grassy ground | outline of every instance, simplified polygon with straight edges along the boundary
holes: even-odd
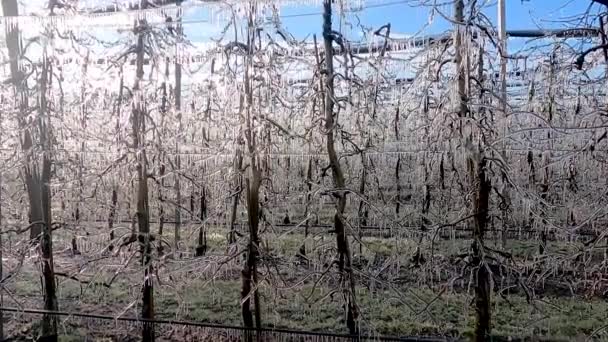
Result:
[[[358,298],[361,309],[363,324],[368,332],[386,335],[444,335],[465,337],[471,334],[474,318],[470,295],[454,293],[444,293],[439,296],[428,289],[409,289],[401,288],[394,291],[380,291],[374,294],[360,288],[358,292]],[[570,340],[595,334],[593,340],[605,340],[608,336],[605,331],[597,331],[603,326],[608,315],[608,304],[601,300],[582,300],[578,298],[545,298],[537,300],[531,305],[519,296],[512,296],[507,299],[493,298],[493,332],[498,335],[519,337],[534,335],[550,338],[564,338]],[[346,333],[339,296],[325,297],[331,289],[324,287],[313,290],[308,285],[295,290],[274,291],[266,286],[262,287],[263,323],[270,327]],[[156,288],[156,310],[159,317],[232,325],[240,325],[239,281],[219,281],[206,285],[201,281],[179,289],[179,294],[169,286],[161,286]],[[62,310],[78,310],[110,315],[120,313],[134,298],[129,294],[124,283],[118,283],[114,289],[87,291],[81,294],[78,288],[65,283],[62,287],[60,303]],[[38,293],[26,285],[16,292],[20,295]],[[126,311],[125,316],[136,315],[139,311],[137,305]]]
[[[459,287],[449,287],[442,275],[431,274],[434,267],[413,268],[409,261],[419,242],[403,239],[364,238],[361,250],[357,241],[351,241],[356,260],[365,260],[366,275],[360,275],[357,292],[363,327],[366,332],[388,335],[443,335],[465,337],[470,335],[473,327],[474,313],[467,285],[471,279],[461,279]],[[260,289],[263,306],[262,318],[265,325],[271,327],[346,333],[335,271],[314,287],[312,280],[318,278],[323,269],[324,251],[332,252],[334,241],[331,235],[310,236],[306,242],[307,248],[318,267],[297,266],[295,254],[305,238],[299,234],[277,234],[265,232],[263,244],[264,254],[271,257],[261,269],[263,281]],[[236,325],[240,325],[240,287],[238,258],[222,266],[220,273],[214,273],[215,268],[208,266],[218,262],[226,252],[225,230],[210,230],[208,234],[209,251],[205,258],[176,260],[164,259],[158,262],[158,277],[155,290],[155,305],[158,317]],[[504,336],[538,336],[571,340],[589,337],[595,340],[608,340],[608,332],[602,328],[608,315],[608,303],[601,299],[577,296],[536,296],[529,304],[521,292],[503,297],[493,296],[493,333]],[[59,309],[114,315],[135,316],[139,314],[141,272],[135,261],[131,262],[109,288],[98,285],[81,284],[71,279],[59,278]],[[37,272],[33,263],[26,265],[7,287],[24,307],[39,307],[40,292]],[[446,263],[449,256],[467,251],[469,242],[464,240],[439,240],[434,243],[434,262]],[[80,279],[98,280],[109,279],[120,263],[117,257],[82,268]],[[513,242],[508,248],[519,261],[533,258],[538,247],[534,242]],[[56,259],[57,269],[86,264],[92,256],[57,255]],[[577,247],[567,243],[550,243],[547,250],[555,255],[572,253]],[[430,241],[423,241],[423,248],[430,260]],[[184,234],[184,239],[193,248],[195,240]],[[377,282],[365,277],[377,270]],[[14,306],[8,298],[5,305]],[[381,265],[390,265],[384,271]]]

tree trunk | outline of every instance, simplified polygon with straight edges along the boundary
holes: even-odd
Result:
[[[191,190],[190,197],[190,221],[192,222],[194,221],[196,216],[195,211],[195,195],[194,190]]]
[[[299,253],[302,257],[306,257],[306,241],[308,237],[310,224],[309,214],[311,202],[312,192],[312,173],[313,161],[311,157],[308,162],[306,177],[307,189],[305,209],[304,216],[305,216],[304,239],[301,246],[300,245]]]
[[[439,167],[439,175],[441,187],[442,190],[445,190],[445,173],[444,158],[444,154],[441,154],[441,159]]]
[[[502,124],[502,130],[503,140],[501,153],[503,161],[507,163],[508,159],[506,149],[506,138],[508,129],[507,100],[507,83],[506,79],[507,67],[507,48],[505,10],[505,1],[499,1],[499,25],[498,29],[499,33],[500,73],[500,104],[502,115],[500,121]],[[502,193],[502,203],[501,207],[502,213],[502,218],[501,247],[507,249],[507,239],[508,229],[512,226],[511,211],[511,200],[510,189],[511,187],[505,167],[501,167]],[[483,75],[483,56],[480,56],[479,74]],[[484,92],[482,91],[482,97]]]
[[[395,197],[396,199],[395,212],[396,218],[399,219],[401,202],[401,184],[400,180],[401,166],[401,156],[402,155],[398,154],[395,169],[395,175],[396,193]],[[399,99],[396,107],[394,124],[395,140],[400,141],[399,119],[400,117],[400,99]]]
[[[11,78],[14,88],[15,94],[19,101],[19,110],[18,123],[19,127],[24,128],[27,126],[26,119],[26,114],[29,106],[28,101],[27,85],[24,73],[19,69],[19,63],[22,54],[20,33],[18,25],[6,25],[6,29],[5,33],[10,63]],[[24,168],[24,180],[26,187],[30,204],[29,223],[35,222],[34,217],[41,218],[41,210],[38,205],[31,205],[35,203],[40,203],[35,193],[34,188],[36,184],[31,168],[26,165]],[[5,16],[19,16],[17,0],[4,0],[2,3],[3,12]],[[21,140],[22,150],[27,152],[31,149],[33,144],[31,131],[28,129],[23,129],[23,136]],[[32,224],[30,231],[30,239],[39,239],[42,229],[42,225],[36,224]],[[31,161],[26,158],[26,164]]]
[[[9,54],[12,80],[15,92],[19,100],[20,112],[18,119],[18,124],[23,134],[21,141],[22,149],[26,153],[23,172],[30,206],[29,219],[32,224],[30,231],[30,239],[38,241],[42,273],[42,281],[44,301],[44,310],[55,311],[58,309],[55,286],[51,230],[52,218],[50,198],[51,158],[52,145],[51,122],[47,112],[47,88],[49,81],[49,66],[45,51],[41,68],[41,79],[39,80],[38,115],[33,117],[35,121],[31,124],[26,123],[28,108],[27,98],[28,98],[26,81],[19,69],[19,60],[21,55],[19,27],[7,25],[6,37]],[[40,341],[57,341],[57,324],[55,316],[44,313],[41,324]],[[17,2],[13,0],[2,1],[4,16],[18,16],[18,9]],[[35,146],[43,150],[31,151]],[[34,143],[36,130],[38,141]]]
[[[529,167],[529,179],[528,190],[532,193],[536,192],[537,186],[535,165],[534,162],[534,156],[533,152],[529,149],[527,156],[527,160]],[[534,225],[534,216],[532,210],[530,210],[528,215],[528,219],[526,225],[530,229],[532,229]]]
[[[109,252],[113,251],[114,247],[113,242],[115,238],[115,234],[113,229],[116,218],[116,214],[118,198],[117,195],[118,186],[115,180],[114,181],[112,189],[112,194],[110,211],[108,219],[108,223],[110,244],[108,248]],[[123,70],[121,66],[120,73],[120,77],[118,95],[116,105],[114,111],[116,116],[115,135],[116,133],[117,144],[120,143],[121,132],[121,123],[120,118],[123,99],[124,79]]]
[[[246,177],[249,230],[249,240],[247,254],[246,264],[242,273],[242,288],[241,292],[243,321],[245,326],[250,328],[254,327],[254,315],[251,310],[251,300],[253,296],[255,319],[255,327],[261,328],[261,317],[258,290],[252,288],[257,286],[257,261],[259,254],[259,239],[258,235],[259,219],[259,189],[260,183],[259,170],[256,170],[252,175],[251,179]]]
[[[38,179],[37,184],[38,190],[33,191],[34,195],[40,199],[40,217],[32,217],[36,221],[42,221],[40,245],[42,265],[44,304],[44,309],[48,311],[57,311],[58,307],[56,295],[56,287],[54,269],[52,242],[52,227],[51,194],[50,188],[52,163],[51,159],[52,143],[51,122],[47,112],[48,107],[46,96],[50,73],[48,61],[45,51],[43,57],[42,70],[40,84],[39,114],[38,123],[39,123],[40,145],[43,149],[42,158],[42,173],[38,176],[36,161],[35,161],[33,177]],[[44,314],[39,341],[57,341],[57,321],[55,316]]]
[[[2,199],[3,175],[3,171],[0,171],[0,279],[4,279],[3,268],[3,245],[2,236],[3,232],[2,211],[3,204]],[[4,341],[4,323],[3,325],[4,320],[3,311],[0,310],[0,341]],[[4,289],[0,287],[0,307],[4,307]],[[2,132],[2,125],[3,119],[2,112],[0,112],[0,141],[4,140],[3,139]]]
[[[54,276],[54,267],[52,246],[51,225],[52,223],[50,187],[49,185],[51,168],[51,161],[45,156],[43,161],[42,190],[42,198],[44,210],[44,224],[41,242],[41,251],[43,262],[42,270],[43,274],[44,294],[44,309],[50,311],[54,311],[58,310],[58,305],[56,297],[56,286]],[[45,314],[43,317],[42,328],[40,341],[57,341],[57,321],[55,316]]]
[[[159,151],[159,158],[158,162],[159,172],[159,185],[158,194],[159,216],[158,241],[157,249],[159,256],[164,254],[163,238],[165,218],[165,199],[163,193],[165,189],[165,175],[166,171],[165,160],[165,154],[161,151]],[[166,117],[168,110],[168,95],[167,82],[165,81],[169,79],[170,62],[168,57],[166,60],[164,73],[165,77],[161,87],[161,106],[160,110],[161,116],[160,131],[157,135],[158,146],[162,146],[162,141],[166,134]]]
[[[472,265],[476,268],[475,299],[475,303],[477,320],[475,330],[476,341],[485,341],[490,333],[490,321],[491,317],[490,304],[491,300],[490,283],[490,274],[483,257],[483,250],[484,246],[483,242],[484,234],[487,228],[487,217],[489,206],[489,199],[491,188],[491,184],[486,175],[486,161],[484,157],[475,165],[469,164],[471,173],[476,171],[476,175],[478,186],[475,196],[474,239],[472,247],[473,251]]]
[[[359,187],[359,191],[361,198],[359,202],[358,214],[359,236],[359,254],[362,254],[362,234],[363,230],[368,224],[367,219],[368,221],[369,212],[367,208],[367,204],[364,198],[366,189],[367,175],[367,163],[366,156],[365,152],[361,152],[361,163],[362,167],[360,183]],[[369,145],[369,139],[367,144]],[[370,146],[365,146],[367,148]]]
[[[176,195],[174,235],[174,257],[177,257],[179,246],[181,226],[181,204],[182,200],[181,195],[181,188],[179,171],[181,173],[181,159],[179,149],[180,143],[179,138],[176,138],[175,149],[176,153],[175,182],[174,187]],[[181,62],[176,58],[175,67],[175,80],[174,93],[175,109],[177,113],[178,125],[179,128],[178,135],[182,133],[183,129],[181,110],[181,90],[182,68]],[[177,21],[176,32],[178,36],[178,42],[180,42],[182,38],[182,23],[181,10],[177,17]],[[181,7],[181,1],[176,4]]]
[[[179,145],[176,144],[176,148],[178,151],[176,157],[176,168],[175,179],[174,190],[175,188],[176,198],[175,210],[174,215],[175,215],[174,236],[174,245],[173,250],[175,259],[177,257],[179,249],[180,236],[181,228],[181,205],[182,201],[181,194],[181,186],[180,179],[179,170],[181,170],[181,158],[179,154]]]
[[[333,195],[336,199],[336,211],[334,217],[334,227],[339,258],[338,264],[342,287],[343,298],[345,302],[346,320],[349,331],[353,335],[358,333],[358,309],[355,291],[355,281],[351,263],[351,253],[343,222],[346,203],[345,182],[339,159],[334,144],[335,119],[334,114],[334,76],[333,57],[334,59],[332,24],[332,0],[324,0],[323,23],[323,31],[326,68],[325,73],[324,108],[326,139],[326,145],[335,189]]]
[[[230,230],[228,240],[228,244],[234,244],[236,241],[236,218],[237,214],[238,204],[242,190],[242,185],[241,172],[243,157],[238,143],[236,151],[233,165],[233,169],[235,173],[234,187],[234,192],[232,198],[232,203],[230,221]]]
[[[481,147],[474,144],[474,128],[470,122],[473,118],[468,103],[466,84],[468,69],[463,61],[462,34],[465,28],[464,17],[464,0],[455,0],[454,5],[454,16],[455,26],[454,33],[455,67],[457,71],[458,113],[460,118],[459,125],[459,134],[465,145],[466,165],[470,185],[473,189],[474,197],[473,203],[474,223],[471,263],[476,276],[475,289],[475,304],[476,312],[475,341],[485,341],[490,333],[490,275],[484,259],[484,234],[486,230],[490,191],[492,186],[486,176],[486,160]]]
[[[114,247],[112,241],[114,241],[115,237],[114,230],[113,228],[116,214],[117,202],[117,186],[114,186],[112,190],[112,196],[111,201],[110,212],[108,218],[108,226],[110,234],[110,240],[109,251],[112,251]]]
[[[163,254],[163,246],[162,241],[165,219],[164,202],[164,198],[163,193],[164,187],[165,165],[161,156],[160,159],[160,171],[159,169],[160,184],[158,192],[159,210],[159,220],[158,239],[158,243],[157,250],[160,256]]]
[[[76,203],[75,214],[76,226],[80,226],[81,212],[80,206],[84,200],[83,196],[84,184],[83,179],[84,165],[85,161],[84,159],[86,148],[86,140],[81,140],[80,153],[78,157],[78,173],[77,177],[78,181],[78,200]],[[87,116],[86,101],[86,86],[85,81],[87,77],[89,58],[89,54],[88,53],[83,64],[82,80],[80,97],[82,102],[81,107],[81,128],[82,132],[86,132],[86,120]],[[72,235],[72,255],[80,254],[77,247],[75,234]]]
[[[139,250],[141,257],[141,263],[144,268],[144,273],[142,295],[142,318],[147,319],[154,319],[153,274],[152,253],[149,218],[149,200],[147,162],[145,137],[146,127],[146,115],[145,98],[140,84],[144,75],[143,63],[144,63],[144,29],[147,24],[145,20],[139,20],[137,24],[136,32],[139,32],[137,36],[137,57],[136,61],[137,65],[135,83],[133,87],[134,95],[140,97],[133,103],[132,112],[132,124],[133,146],[137,152],[137,210],[136,214],[138,226],[138,234]],[[142,341],[147,342],[154,341],[155,337],[154,328],[153,324],[147,322],[143,324],[142,335]]]
[[[206,223],[205,221],[207,217],[207,207],[206,190],[204,187],[201,189],[200,208],[200,215],[199,217],[201,226],[200,226],[198,234],[198,242],[195,253],[197,257],[205,255],[207,248],[207,236],[205,227]]]
[[[605,6],[603,15],[600,16],[599,19],[600,28],[602,45],[605,47],[602,50],[604,59],[605,67],[605,72],[608,76],[608,48],[605,46],[608,42],[608,27],[606,27],[608,14],[607,9],[608,11],[608,6]],[[605,240],[607,246],[604,250],[604,264],[608,263],[608,236],[606,236],[604,240]],[[608,133],[605,129],[604,134]]]
[[[257,149],[255,123],[253,109],[253,92],[252,81],[255,76],[253,66],[254,48],[256,32],[254,22],[255,4],[251,4],[249,10],[247,36],[248,50],[244,65],[244,83],[246,130],[245,135],[249,157],[249,174],[246,179],[249,238],[246,263],[242,275],[242,289],[241,294],[243,323],[249,328],[253,327],[253,321],[255,317],[255,328],[261,328],[261,312],[258,286],[257,263],[259,255],[259,242],[258,231],[260,215],[260,209],[259,192],[262,179]],[[253,297],[254,312],[251,311],[251,301]]]
[[[431,222],[429,221],[428,217],[431,201],[431,194],[429,178],[429,172],[426,153],[423,153],[422,162],[422,166],[424,175],[423,190],[423,195],[420,219],[420,235],[416,249],[412,259],[414,266],[419,266],[425,262],[424,254],[421,248],[427,230]],[[428,93],[424,99],[424,103],[423,107],[424,117],[427,121],[424,127],[424,133],[427,138],[426,144],[429,145],[429,138],[430,134],[429,129],[430,124],[429,121],[430,99]]]

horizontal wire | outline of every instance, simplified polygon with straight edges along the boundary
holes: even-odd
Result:
[[[60,311],[7,307],[0,307],[0,311],[8,312],[34,314],[41,315],[64,316],[70,317],[89,318],[103,320],[158,324],[177,325],[206,328],[225,329],[239,330],[245,332],[263,332],[279,334],[287,334],[307,336],[319,336],[345,338],[361,340],[388,341],[426,341],[428,342],[437,341],[447,342],[447,339],[436,339],[399,337],[381,336],[353,335],[341,334],[313,331],[305,331],[299,330],[250,327],[236,326],[188,321],[126,317],[101,315],[97,314],[89,314],[77,312]]]
[[[445,150],[404,150],[402,151],[374,151],[364,152],[365,155],[392,155],[415,154],[425,153],[436,154],[447,154],[455,151]],[[213,153],[191,152],[179,152],[179,153],[164,151],[160,151],[157,155],[180,156],[195,156],[225,158],[234,158],[235,153]],[[119,156],[128,153],[135,153],[134,151],[124,152],[92,151],[68,150],[56,150],[53,154],[64,154],[97,155],[114,155]],[[328,153],[280,153],[272,152],[270,153],[257,153],[258,156],[263,157],[325,157]],[[581,149],[562,149],[523,148],[519,149],[506,149],[505,152],[520,152],[527,153],[528,151],[557,152],[586,152]],[[600,150],[596,149],[593,153],[608,153],[608,150]],[[360,156],[360,152],[355,155],[351,157]],[[13,156],[21,156],[21,153],[18,153]],[[9,149],[5,149],[5,151],[14,151]],[[345,154],[350,154],[346,152]]]

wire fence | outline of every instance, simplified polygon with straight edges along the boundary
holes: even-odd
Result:
[[[284,329],[264,328],[248,328],[237,326],[173,320],[157,319],[152,320],[128,317],[117,317],[96,314],[6,307],[0,307],[0,312],[4,314],[6,340],[16,341],[25,340],[32,336],[36,336],[38,323],[45,314],[57,320],[58,334],[68,340],[89,341],[141,341],[141,332],[145,325],[153,325],[156,341],[184,341],[188,342],[209,341],[225,342],[229,341],[276,342],[326,342],[371,341],[432,342],[447,342],[453,339],[441,337],[393,337],[374,335],[352,335]]]

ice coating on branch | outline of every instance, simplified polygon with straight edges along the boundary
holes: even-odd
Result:
[[[23,28],[39,25],[49,25],[60,30],[80,30],[93,27],[124,28],[131,27],[136,20],[145,20],[152,25],[160,25],[165,23],[167,17],[176,18],[183,12],[188,13],[197,10],[201,10],[210,12],[215,11],[219,8],[226,8],[220,3],[200,3],[196,2],[183,4],[182,6],[171,5],[157,8],[139,9],[139,2],[133,1],[118,5],[112,2],[104,1],[81,4],[69,13],[59,13],[50,17],[45,9],[31,6],[26,7],[26,14],[15,17],[4,17],[0,20],[11,27],[19,26]],[[219,20],[225,20],[226,18],[210,15],[211,24],[217,25]]]

